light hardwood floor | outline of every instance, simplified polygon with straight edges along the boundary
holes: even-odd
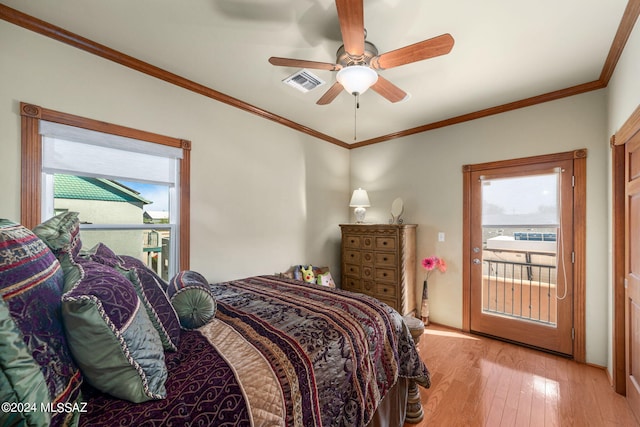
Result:
[[[483,337],[464,334],[451,329],[429,325],[419,343],[420,352],[432,375],[432,386],[428,390],[420,389],[425,417],[419,424],[405,424],[405,427],[498,426],[563,426],[639,426],[624,399],[613,391],[603,369],[578,363],[561,357]]]

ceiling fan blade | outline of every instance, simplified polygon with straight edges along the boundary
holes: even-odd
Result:
[[[404,99],[408,94],[402,90],[388,80],[379,75],[377,82],[370,88],[388,100],[393,103],[398,102]]]
[[[345,51],[349,54],[355,56],[360,56],[364,54],[364,46],[365,36],[364,21],[363,0],[335,0]]]
[[[435,57],[449,53],[454,45],[454,38],[448,33],[436,37],[385,53],[373,58],[370,64],[372,68],[383,70]]]
[[[276,57],[270,57],[269,60],[270,63],[277,66],[284,66],[300,68],[320,69],[322,70],[337,71],[343,68],[338,64],[321,62],[304,60],[286,58]]]
[[[342,92],[343,88],[342,84],[338,82],[335,82],[324,94],[315,104],[322,105],[326,105],[330,103]]]

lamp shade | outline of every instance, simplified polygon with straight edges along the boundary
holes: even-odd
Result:
[[[346,91],[352,94],[362,94],[370,87],[377,82],[378,78],[377,72],[367,66],[357,65],[351,65],[343,68],[337,73],[336,78],[339,83],[341,83]]]
[[[359,188],[356,190],[354,190],[349,206],[352,207],[370,207],[370,202],[366,190]]]

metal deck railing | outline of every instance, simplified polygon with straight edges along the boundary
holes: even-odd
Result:
[[[556,267],[552,265],[537,264],[529,262],[531,258],[527,257],[527,262],[518,262],[488,259],[483,260],[483,312],[551,325],[555,325],[557,320],[556,281]]]

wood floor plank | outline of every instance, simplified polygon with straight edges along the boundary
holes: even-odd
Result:
[[[432,374],[432,388],[420,390],[425,417],[418,425],[405,423],[405,427],[438,427],[529,426],[533,427],[548,426],[609,426],[640,427],[623,397],[614,392],[603,369],[575,362],[561,357],[480,336],[470,335],[436,325],[428,325],[419,344],[420,353]]]

